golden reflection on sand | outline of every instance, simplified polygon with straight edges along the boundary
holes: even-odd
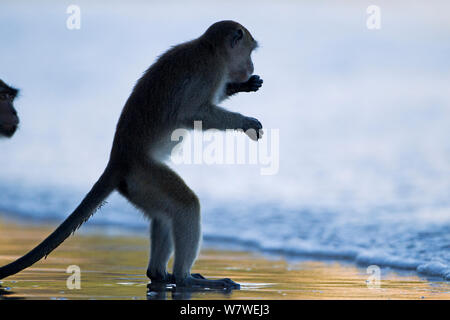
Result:
[[[144,237],[117,236],[113,237],[99,233],[95,235],[76,235],[70,238],[45,260],[41,261],[25,271],[1,281],[0,299],[195,299],[450,299],[450,284],[445,282],[430,282],[413,275],[404,276],[393,272],[383,272],[380,287],[369,289],[366,282],[369,276],[364,269],[335,262],[308,261],[291,263],[284,260],[247,252],[203,249],[192,271],[213,278],[221,278],[228,277],[241,284],[241,289],[229,292],[209,290],[187,292],[168,290],[164,292],[151,292],[147,295],[148,280],[145,275],[148,256],[148,240]],[[3,265],[25,253],[48,235],[52,228],[39,226],[20,225],[0,220],[0,264]],[[69,265],[78,265],[81,270],[81,289],[68,290],[66,283],[67,278],[71,275],[65,272]]]

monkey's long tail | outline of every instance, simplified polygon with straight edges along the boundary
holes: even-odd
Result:
[[[0,268],[0,279],[4,278],[17,273],[30,266],[49,254],[82,225],[86,221],[92,216],[105,199],[114,191],[116,185],[114,177],[108,167],[102,175],[72,214],[50,235],[30,252],[13,262],[5,266]]]

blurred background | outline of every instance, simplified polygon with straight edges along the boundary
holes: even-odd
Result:
[[[122,108],[136,81],[154,60],[171,46],[198,37],[214,22],[228,18],[243,23],[261,45],[254,54],[255,72],[265,80],[260,92],[239,95],[222,103],[225,107],[259,119],[267,130],[280,129],[279,171],[276,175],[262,176],[259,165],[171,165],[198,194],[202,202],[204,240],[222,244],[241,244],[249,249],[300,256],[326,257],[418,271],[433,276],[450,279],[450,43],[449,2],[443,1],[364,1],[196,1],[187,3],[182,1],[3,1],[0,5],[0,79],[22,90],[16,104],[21,120],[21,128],[12,140],[0,140],[0,210],[7,217],[59,222],[71,212],[100,175],[107,162],[116,123]],[[129,228],[145,235],[149,223],[130,205],[115,193],[103,209],[88,223]],[[81,29],[72,31],[66,27],[67,9],[73,3],[81,8]],[[377,5],[381,10],[381,30],[369,30],[366,25],[369,5]]]

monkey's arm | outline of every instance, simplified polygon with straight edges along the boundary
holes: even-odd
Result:
[[[263,83],[263,81],[258,75],[254,75],[250,77],[250,78],[247,82],[243,83],[228,83],[226,89],[226,93],[229,97],[230,96],[240,92],[255,92],[259,90]]]
[[[202,130],[215,129],[221,130],[232,129],[241,129],[253,140],[258,140],[262,135],[262,125],[257,119],[245,116],[239,113],[226,110],[218,106],[210,104],[202,107],[192,120],[190,126],[192,127],[194,121],[202,121]]]

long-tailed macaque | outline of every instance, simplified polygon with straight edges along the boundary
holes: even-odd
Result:
[[[240,288],[238,284],[229,279],[211,280],[190,271],[197,255],[201,238],[200,209],[199,199],[178,175],[162,162],[161,153],[169,155],[172,144],[171,133],[178,128],[192,129],[195,121],[202,121],[202,129],[242,129],[251,139],[258,140],[262,135],[262,126],[259,120],[220,108],[217,104],[227,97],[238,92],[257,91],[262,84],[260,77],[253,74],[254,68],[251,55],[257,43],[247,29],[238,23],[231,21],[221,21],[210,26],[203,35],[196,39],[173,47],[164,54],[147,70],[136,84],[124,107],[118,122],[109,161],[102,175],[72,214],[46,239],[26,255],[0,269],[0,279],[16,273],[30,266],[51,252],[92,215],[115,189],[152,220],[150,260],[147,273],[152,282],[174,283],[178,286],[193,286],[217,288]],[[174,249],[173,275],[167,272],[167,263]]]
[[[18,90],[9,86],[0,79],[0,137],[4,137],[11,138],[14,134],[18,128],[19,120],[17,113],[14,107],[14,100],[18,94]]]

